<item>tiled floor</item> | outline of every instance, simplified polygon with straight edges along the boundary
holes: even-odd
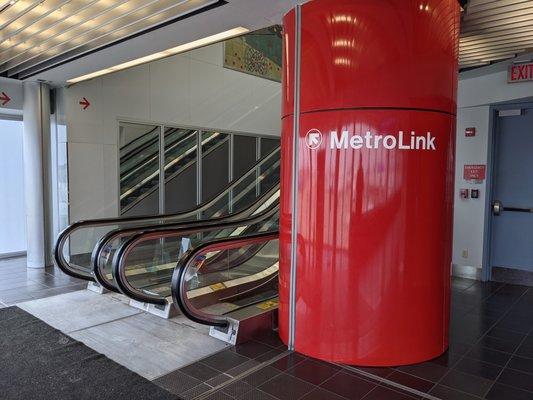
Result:
[[[533,400],[533,288],[495,283],[484,283],[454,277],[453,284],[450,350],[444,355],[434,360],[416,365],[393,368],[346,368],[312,359],[298,354],[292,354],[265,366],[259,364],[279,356],[285,349],[275,335],[226,350],[160,378],[155,382],[183,398],[191,399],[201,395],[205,399],[336,400],[406,400],[420,398],[451,400]],[[260,370],[247,375],[245,371],[259,366]]]
[[[82,289],[86,287],[86,282],[67,276],[55,267],[48,267],[44,269],[26,269],[26,257],[0,260],[0,307],[3,307],[30,300],[53,296],[58,294],[70,292]]]
[[[37,300],[19,303],[19,307],[118,363],[148,379],[154,379],[223,349],[229,345],[208,335],[208,327],[197,324],[180,315],[169,320],[160,318],[128,305],[128,300],[125,296],[113,293],[99,294],[86,290],[82,290]]]
[[[249,343],[219,351],[225,345],[207,336],[207,330],[185,320],[165,321],[129,307],[115,295],[99,295],[86,291],[57,295],[85,288],[86,284],[66,276],[55,268],[40,270],[26,270],[25,258],[0,261],[0,307],[16,303],[47,322],[67,332],[133,370],[155,381],[159,385],[184,398],[226,399],[315,400],[406,400],[417,398],[452,400],[533,400],[533,288],[495,283],[485,283],[459,278],[453,278],[450,348],[446,355],[422,364],[392,368],[348,368],[326,363],[297,354],[288,354],[274,332]],[[190,358],[192,352],[199,355]]]

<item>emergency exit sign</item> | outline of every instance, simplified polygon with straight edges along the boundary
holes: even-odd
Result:
[[[482,181],[486,179],[486,165],[464,165],[464,172],[463,176],[464,180],[469,181],[473,181],[477,183],[481,183]]]
[[[530,63],[512,64],[510,65],[508,71],[508,83],[513,83],[518,82],[529,81],[533,80],[533,62],[528,62]]]

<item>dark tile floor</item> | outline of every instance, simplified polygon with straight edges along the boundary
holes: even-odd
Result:
[[[48,267],[44,269],[26,269],[26,257],[15,258],[0,260],[0,308],[25,301],[47,297],[69,292],[86,288],[87,283],[68,276],[55,267]]]
[[[285,348],[274,334],[226,350],[157,379],[157,384],[186,399],[200,397],[208,399],[331,400],[404,400],[424,398],[450,400],[533,400],[533,288],[491,282],[487,283],[458,278],[453,278],[452,309],[449,351],[441,357],[422,364],[392,368],[346,368],[316,360],[295,353],[283,355]]]

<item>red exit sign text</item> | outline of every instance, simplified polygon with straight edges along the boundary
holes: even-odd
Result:
[[[509,66],[508,75],[508,82],[511,83],[525,81],[529,81],[533,80],[533,62],[528,63],[520,64],[513,64]]]

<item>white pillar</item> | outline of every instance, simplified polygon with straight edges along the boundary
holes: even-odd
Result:
[[[27,254],[27,268],[42,268],[52,264],[50,227],[52,226],[50,218],[51,214],[50,210],[51,188],[49,176],[50,168],[50,153],[51,149],[50,138],[50,88],[45,84],[34,82],[24,82],[24,102],[23,111],[24,127],[23,142],[24,164],[24,185],[26,218]]]

